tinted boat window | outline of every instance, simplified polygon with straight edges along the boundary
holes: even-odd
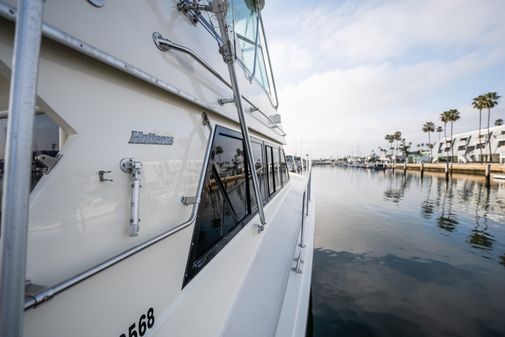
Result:
[[[274,175],[275,191],[279,190],[282,185],[281,181],[280,172],[280,163],[279,148],[274,147],[273,149],[272,147],[273,159],[273,171]]]
[[[248,168],[241,135],[242,134],[217,126],[208,162],[201,199],[195,223],[195,227],[184,280],[184,285],[188,283],[245,225],[257,211],[251,175]],[[271,146],[265,147],[265,153],[261,141],[253,140],[252,144],[253,158],[258,174],[260,188],[264,201],[267,202],[269,196],[275,192],[274,186],[273,169],[274,157]],[[272,188],[272,192],[268,194],[267,181]],[[274,148],[277,153],[277,162],[279,162],[279,148]],[[271,166],[267,169],[266,157]]]
[[[214,144],[215,154],[213,163],[215,170],[215,179],[222,184],[230,201],[231,205],[227,205],[226,209],[233,214],[225,216],[226,229],[243,219],[246,214],[247,208],[247,203],[245,177],[245,161],[244,157],[243,144],[241,139],[233,138],[220,134],[216,139]],[[234,214],[235,220],[232,219]]]
[[[231,229],[245,217],[248,212],[245,179],[245,166],[243,149],[241,140],[221,134],[217,134],[213,145],[205,182],[205,189],[202,197],[200,210],[197,219],[197,226],[199,230],[194,241],[196,242],[194,256],[196,260],[199,258],[226,235]]]
[[[272,147],[269,146],[265,146],[267,160],[266,161],[268,180],[268,187],[269,195],[272,195],[275,191],[274,179],[273,160]]]
[[[260,187],[260,193],[262,197],[263,202],[265,203],[268,197],[265,186],[266,185],[265,176],[265,170],[263,156],[263,145],[256,142],[252,142],[252,148],[255,165]],[[251,208],[254,210],[258,209],[257,208],[253,187],[252,177],[249,181],[249,185],[251,204]]]
[[[281,156],[280,158],[281,166],[282,184],[285,185],[289,180],[288,167],[286,161],[286,157],[283,149],[281,149]]]

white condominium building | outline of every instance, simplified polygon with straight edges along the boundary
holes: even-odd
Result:
[[[499,126],[491,127],[488,134],[487,128],[481,130],[481,135],[479,140],[479,130],[454,135],[451,140],[449,137],[435,143],[433,148],[434,162],[446,161],[452,157],[452,161],[464,163],[471,162],[488,162],[489,154],[491,151],[491,162],[500,163],[505,163],[505,125]]]

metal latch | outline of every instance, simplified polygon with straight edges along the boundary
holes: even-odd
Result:
[[[44,174],[48,174],[61,158],[63,156],[60,154],[58,154],[54,157],[50,156],[46,154],[40,154],[35,157],[35,158],[38,162],[46,167]]]
[[[199,202],[199,199],[195,198],[197,197],[192,197],[184,196],[182,197],[181,198],[181,203],[182,203],[187,206],[190,205],[197,204],[195,203]]]
[[[131,213],[129,227],[129,236],[138,236],[140,219],[139,218],[139,207],[140,181],[140,176],[142,172],[142,163],[132,158],[126,158],[121,160],[120,165],[122,171],[131,175]]]

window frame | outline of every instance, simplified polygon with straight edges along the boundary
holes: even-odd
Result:
[[[284,149],[281,147],[279,147],[280,153],[281,171],[281,183],[283,188],[290,180],[290,178],[289,171],[287,161]],[[284,176],[282,170],[282,159],[284,159],[284,163],[285,175],[287,177],[287,181],[285,183],[284,180]]]
[[[261,27],[258,32],[262,37],[264,41],[266,57],[263,55],[266,74],[267,80],[269,83],[272,82],[269,86],[268,90],[264,86],[259,80],[256,75],[249,81],[255,81],[262,89],[267,95],[271,105],[274,107],[278,107],[278,100],[276,87],[274,81],[274,75],[271,68],[271,62],[267,48],[266,38],[266,34],[264,30],[261,15],[260,18],[260,23]],[[219,32],[215,30],[213,22],[210,22],[200,13],[193,12],[193,13],[206,31],[217,41],[219,45],[222,45],[223,41]],[[252,72],[248,68],[241,58],[240,56],[236,58],[238,64],[241,66],[246,73],[248,78],[252,77]],[[232,32],[235,40],[239,38],[235,35],[241,35],[236,33],[233,29]],[[273,100],[275,97],[275,105]],[[263,47],[261,44],[259,47]],[[268,68],[266,60],[268,62]]]
[[[199,253],[197,244],[202,228],[197,222],[201,211],[202,203],[200,203],[197,213],[197,220],[195,220],[191,243],[188,254],[182,288],[189,284],[194,277],[198,275],[213,258],[246,226],[254,216],[258,215],[258,207],[253,207],[251,200],[255,197],[250,185],[250,176],[247,153],[244,150],[245,184],[246,188],[247,208],[245,216],[236,222],[234,226],[227,232],[223,234],[219,240],[198,256],[195,256]],[[275,147],[279,152],[279,156],[283,151],[281,144],[273,144],[251,136],[251,142],[261,145],[262,153],[262,161],[267,173],[263,182],[263,186],[266,192],[262,194],[263,202],[264,206],[278,194],[286,184],[282,184],[282,174],[280,174],[281,184],[279,188],[275,190],[275,180],[274,183],[274,190],[272,194],[269,193],[269,178],[270,168],[268,167],[267,150],[267,146],[273,150]],[[241,133],[220,125],[216,125],[214,134],[212,140],[212,147],[214,147],[216,141],[219,136],[223,136],[236,139],[242,141],[243,150],[245,147],[244,140]],[[208,176],[214,174],[210,155],[205,164],[205,180],[207,180]],[[203,199],[204,189],[200,198]],[[271,169],[274,175],[273,165]],[[222,196],[224,204],[224,196]]]

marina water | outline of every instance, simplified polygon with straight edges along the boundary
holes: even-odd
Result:
[[[474,176],[455,176],[447,182],[443,175],[425,173],[424,178],[417,172],[390,172],[334,167],[314,167],[313,180],[316,198],[316,233],[313,272],[312,297],[312,320],[308,335],[319,336],[505,336],[505,184],[493,183],[489,189],[485,186],[483,178]]]

